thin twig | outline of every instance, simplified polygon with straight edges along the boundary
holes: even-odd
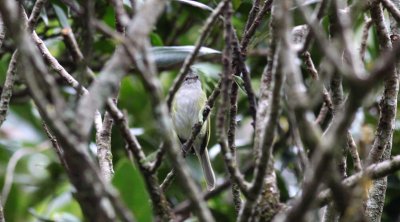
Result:
[[[70,171],[68,166],[65,160],[64,156],[64,152],[60,146],[59,145],[57,139],[53,136],[48,128],[47,124],[44,121],[42,124],[44,130],[46,134],[53,146],[61,164],[68,173]]]
[[[317,9],[316,19],[319,23],[325,13],[325,11],[329,4],[330,0],[323,0],[320,4],[318,10]],[[309,50],[310,45],[313,39],[313,37],[312,32],[309,31],[306,36],[305,39],[304,43],[299,53],[303,53]]]
[[[252,196],[249,196],[243,206],[237,221],[247,221],[251,216],[253,208],[261,192],[269,160],[270,160],[272,146],[275,133],[275,129],[280,109],[281,92],[284,80],[284,71],[281,69],[283,65],[279,65],[278,69],[274,74],[274,83],[271,94],[268,116],[266,119],[266,124],[261,131],[259,147],[256,147],[261,156],[257,158],[255,167],[254,176],[249,193]],[[282,41],[290,41],[285,37],[287,34],[287,20],[284,19],[283,14],[284,2],[276,3],[273,18],[276,23],[280,25],[280,29],[276,30],[278,31],[277,35],[284,40]],[[287,54],[282,49],[279,53],[279,63],[282,64],[284,58]],[[276,5],[281,3],[283,5]],[[284,44],[289,44],[288,42]]]
[[[398,23],[400,23],[400,11],[397,7],[392,1],[388,0],[380,0],[380,1],[385,8],[389,11],[392,16],[397,22]]]
[[[116,24],[116,28],[118,32],[123,33],[124,33],[125,28],[127,25],[129,21],[129,17],[126,12],[123,5],[123,1],[121,0],[109,0],[113,6],[114,7]]]
[[[231,21],[232,13],[232,5],[228,4],[224,10],[224,37],[225,47],[223,53],[222,61],[224,70],[223,69],[221,92],[222,90],[222,96],[220,99],[219,108],[217,116],[217,133],[218,139],[229,174],[232,181],[232,192],[236,213],[238,214],[240,210],[242,202],[240,195],[240,189],[246,196],[248,191],[245,182],[244,177],[240,172],[237,163],[236,157],[235,136],[237,105],[238,85],[232,81],[232,51],[231,47],[232,43],[233,30]],[[226,134],[225,127],[225,117],[230,104],[230,116],[228,134]],[[229,90],[231,90],[231,94],[229,97]]]
[[[149,58],[149,43],[147,38],[135,39],[138,44],[134,45],[134,49],[125,47],[123,50],[128,54],[128,58],[130,62],[135,64],[143,81],[145,88],[149,93],[151,102],[153,106],[153,114],[158,123],[159,132],[167,148],[167,153],[173,167],[176,171],[179,180],[182,187],[188,196],[195,204],[195,211],[200,221],[214,221],[210,211],[207,207],[206,204],[199,194],[199,191],[188,170],[189,168],[186,163],[180,152],[178,143],[178,139],[174,131],[173,132],[172,122],[169,116],[169,111],[167,105],[162,98],[162,93],[161,84],[157,76],[156,70],[154,65],[154,61]]]
[[[11,189],[12,185],[14,181],[15,171],[15,169],[19,161],[24,157],[31,154],[44,151],[45,150],[49,148],[46,146],[40,146],[36,149],[20,149],[13,153],[7,164],[4,177],[4,184],[1,191],[1,202],[6,205]]]
[[[7,72],[5,81],[1,92],[0,101],[0,127],[6,119],[6,117],[12,95],[12,90],[14,85],[15,79],[16,81],[18,55],[18,51],[15,51],[12,56],[9,65]]]
[[[103,175],[107,181],[110,181],[114,173],[113,169],[113,165],[111,147],[111,136],[113,124],[113,119],[107,110],[104,115],[104,118],[101,130],[96,130],[96,137],[97,153],[100,169]],[[115,22],[117,31],[124,36],[126,25],[129,19],[124,9],[122,0],[111,0],[114,6],[115,14]],[[119,90],[120,87],[117,88],[111,98],[111,102],[116,105],[118,100]],[[160,215],[163,216],[163,214]]]
[[[255,33],[255,32],[264,16],[269,13],[272,7],[273,0],[265,0],[261,8],[254,19],[251,19],[251,14],[256,6],[257,7],[259,6],[254,3],[253,5],[253,9],[251,10],[249,18],[247,22],[243,37],[240,43],[241,45],[241,53],[245,55],[247,54],[247,48],[251,38]]]
[[[304,53],[303,54],[304,62],[306,66],[307,71],[308,71],[314,80],[318,81],[320,80],[318,72],[315,67],[314,63],[309,52],[307,51]],[[322,89],[322,96],[324,101],[328,108],[330,112],[333,110],[333,105],[328,91],[323,83],[321,83]]]
[[[2,47],[3,41],[4,41],[6,32],[2,17],[1,16],[0,14],[0,48]]]
[[[226,178],[223,182],[217,185],[212,191],[208,191],[202,194],[202,195],[206,201],[216,196],[227,189],[228,189],[231,184],[231,180],[232,181],[230,178]],[[189,200],[185,200],[185,201],[179,204],[174,208],[174,212],[177,214],[180,214],[192,208],[193,203]],[[244,167],[243,170],[244,174],[248,174],[249,173],[253,170],[254,166],[252,163]]]
[[[165,154],[166,150],[164,143],[162,143],[159,147],[157,151],[155,159],[151,164],[150,171],[151,173],[155,173],[161,165],[164,159]]]
[[[77,116],[76,129],[85,140],[89,137],[90,132],[96,110],[103,106],[110,95],[114,94],[120,83],[120,81],[132,65],[132,62],[127,54],[127,49],[126,44],[123,44],[117,48],[109,60],[102,69],[95,82],[90,86],[90,96],[86,95],[80,98],[76,111]],[[150,0],[141,5],[140,9],[130,22],[126,30],[126,34],[132,45],[138,44],[148,38],[149,33],[152,31],[153,27],[164,8],[166,1]],[[113,76],[108,74],[113,73]]]
[[[123,222],[134,221],[133,215],[123,207],[118,199],[110,199],[109,196],[115,196],[103,182],[97,172],[93,163],[89,158],[86,152],[86,144],[80,142],[65,124],[60,116],[62,112],[58,111],[57,103],[63,103],[63,99],[55,87],[54,80],[48,71],[40,55],[32,41],[28,32],[19,25],[26,21],[23,9],[21,19],[17,4],[13,1],[8,1],[4,4],[0,4],[0,10],[10,34],[18,44],[18,48],[21,54],[22,62],[26,65],[22,69],[23,76],[41,116],[47,122],[57,138],[62,138],[58,141],[63,141],[62,147],[65,148],[65,159],[73,173],[68,175],[77,192],[76,197],[81,206],[83,212],[87,218],[95,219],[102,218],[102,220],[114,220],[118,214]],[[55,104],[50,104],[43,89],[39,85],[38,80],[45,83]],[[56,110],[48,108],[56,106]],[[93,184],[96,184],[96,189],[93,189]],[[105,201],[111,204],[104,205]]]
[[[9,105],[12,95],[12,90],[16,79],[17,71],[18,51],[16,50],[13,54],[11,58],[7,72],[5,81],[2,90],[0,98],[0,126],[2,125],[6,118],[7,113]],[[27,28],[30,33],[34,29],[43,6],[47,0],[37,0],[33,8],[32,12],[29,18]],[[0,48],[2,46],[5,31],[3,22],[0,16]]]
[[[35,29],[36,24],[38,20],[43,7],[46,4],[47,0],[37,0],[35,3],[28,21],[28,31],[31,32]]]
[[[348,149],[352,158],[353,162],[353,165],[355,172],[358,172],[362,170],[362,167],[360,158],[358,153],[356,144],[353,137],[351,135],[349,131],[347,134],[347,143]]]
[[[133,154],[145,181],[148,190],[153,204],[154,205],[153,209],[155,212],[155,214],[159,216],[161,220],[165,221],[169,221],[173,218],[172,213],[166,198],[164,194],[160,188],[156,175],[150,172],[150,164],[145,162],[145,155],[140,145],[135,136],[131,134],[126,117],[121,111],[119,111],[112,99],[108,99],[107,104],[108,111],[119,127],[121,134],[126,142],[128,148]]]
[[[363,61],[365,64],[365,54],[367,47],[367,43],[369,35],[369,31],[371,27],[373,24],[372,19],[366,19],[363,29],[362,36],[362,38],[360,46],[359,54],[361,61]]]
[[[244,177],[238,169],[236,165],[236,160],[229,149],[228,140],[225,128],[226,124],[226,114],[229,107],[229,93],[232,83],[233,79],[232,74],[232,68],[231,64],[232,60],[231,39],[232,39],[231,24],[231,3],[224,7],[224,38],[225,46],[223,52],[222,60],[223,68],[223,73],[221,79],[221,97],[219,101],[219,108],[217,114],[216,126],[217,128],[216,132],[223,156],[225,163],[229,173],[233,180],[237,183],[244,195],[247,195],[247,186],[245,182]]]
[[[361,171],[343,180],[342,184],[348,187],[352,187],[365,178],[368,178],[372,180],[378,179],[384,177],[393,173],[400,170],[400,155],[397,155],[388,160],[383,161],[379,163],[373,164],[365,168]],[[322,206],[327,204],[331,200],[332,196],[331,192],[328,190],[324,190],[319,193],[317,200],[317,206]]]
[[[172,183],[174,179],[176,174],[175,171],[176,170],[171,170],[164,179],[160,186],[160,187],[163,192],[167,192],[166,191],[168,188]]]
[[[250,10],[248,17],[248,19],[245,26],[245,30],[248,30],[254,22],[255,18],[257,15],[260,9],[260,0],[253,0],[252,7]]]

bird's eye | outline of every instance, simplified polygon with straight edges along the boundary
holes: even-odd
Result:
[[[199,80],[199,76],[195,76],[196,81],[198,78]]]
[[[187,78],[186,76],[184,80],[186,81],[189,80],[188,76]]]

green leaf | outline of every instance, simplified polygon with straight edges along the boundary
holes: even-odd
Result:
[[[162,40],[160,36],[157,34],[153,32],[150,35],[151,40],[151,44],[154,46],[162,46],[164,45]]]
[[[241,77],[234,75],[232,76],[234,76],[234,80],[241,90],[246,94],[247,94],[245,89],[244,86],[244,81]]]
[[[60,23],[63,28],[67,28],[71,27],[69,25],[67,16],[64,11],[61,7],[55,4],[52,5],[54,9],[58,19]]]
[[[188,0],[176,0],[176,1],[186,4],[191,5],[191,6],[199,8],[205,10],[212,11],[214,10],[210,7],[202,3],[196,1]]]
[[[118,162],[115,173],[112,183],[118,190],[122,199],[128,208],[132,210],[137,220],[143,222],[149,222],[153,221],[152,211],[151,206],[149,200],[150,199],[148,194],[142,177],[137,169],[126,159],[123,159]]]
[[[187,56],[194,50],[195,46],[168,46],[166,47],[152,47],[151,51],[155,60],[157,67],[167,67],[178,64],[183,63]],[[217,55],[221,54],[221,52],[210,48],[205,47],[201,47],[198,54],[198,58],[207,55]]]
[[[236,10],[239,8],[242,2],[241,0],[233,0],[232,3],[233,9]]]
[[[127,0],[123,0],[123,5],[128,7],[131,8],[132,8],[131,1]]]
[[[40,13],[40,16],[43,21],[47,27],[49,25],[49,21],[46,9],[44,8],[43,8]]]
[[[302,2],[301,6],[304,7],[311,5],[316,4],[322,1],[320,0],[304,0],[306,1]],[[293,7],[289,10],[294,10],[298,8],[299,6],[297,5]]]

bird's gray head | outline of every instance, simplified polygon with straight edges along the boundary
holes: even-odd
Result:
[[[184,80],[182,87],[189,87],[187,86],[193,87],[197,87],[201,88],[201,82],[198,75],[196,71],[192,69],[189,69],[189,71]]]

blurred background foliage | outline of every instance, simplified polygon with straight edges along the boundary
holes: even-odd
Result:
[[[45,221],[74,222],[83,220],[79,205],[73,198],[74,192],[42,128],[41,120],[22,83],[18,81],[7,120],[0,129],[0,184],[7,221]],[[185,3],[185,1],[170,1],[150,37],[153,46],[179,46],[194,45],[204,21],[210,13],[207,9]],[[83,29],[81,18],[59,0],[51,0],[42,13],[37,30],[38,35],[44,40],[51,52],[69,72],[79,77],[79,68],[65,47],[61,34],[63,28],[71,27],[81,47],[85,47],[81,37],[87,30]],[[144,150],[148,155],[156,151],[161,142],[157,133],[157,126],[152,116],[151,107],[148,96],[139,77],[135,75],[128,75],[121,84],[118,106],[127,111],[132,133],[136,135]],[[112,182],[129,208],[134,212],[139,221],[152,221],[151,206],[140,173],[126,158],[123,141],[117,130],[113,130],[112,139],[112,147],[115,175]],[[297,157],[297,148],[293,146],[287,135],[291,127],[288,123],[285,104],[279,122],[279,130],[274,151],[276,160],[275,164],[282,201],[286,201],[297,194],[302,176]],[[381,91],[376,91],[359,111],[351,129],[361,155],[365,155],[372,141],[379,112],[377,104]],[[250,45],[247,62],[248,68],[251,72],[254,89],[258,92],[259,80],[266,63],[266,51],[270,34],[269,29],[269,15],[263,21]],[[251,154],[252,140],[252,129],[245,92],[240,90],[239,102],[237,138],[239,164],[242,168],[253,161]],[[89,65],[97,73],[116,48],[116,41],[97,33],[93,37],[93,43]],[[389,177],[385,207],[382,221],[392,221],[399,216],[400,194],[400,171]],[[219,57],[198,60],[195,66],[201,74],[203,85],[209,95],[216,84],[221,68]],[[212,198],[208,203],[217,221],[232,221],[236,218],[229,190]],[[251,0],[234,0],[233,24],[240,38],[252,4]],[[227,175],[216,141],[215,135],[211,133],[209,148],[218,183],[226,179]],[[113,7],[106,1],[99,0],[95,2],[95,17],[115,29]],[[8,39],[0,50],[0,81],[4,82],[5,75],[14,47]],[[205,46],[222,51],[223,43],[221,22],[217,23],[206,42]],[[375,30],[371,28],[366,55],[367,69],[379,54]],[[160,77],[166,94],[179,69],[179,65],[167,68],[160,68]],[[173,183],[167,192],[168,199],[174,206],[187,198],[177,184]],[[205,187],[197,161],[193,156],[186,159],[192,169],[192,174],[204,191]],[[393,155],[400,154],[400,122],[396,120],[396,126],[393,145]],[[364,15],[360,15],[352,24],[359,44]],[[165,160],[157,175],[161,182],[172,167]],[[72,103],[76,100],[76,93],[66,85],[62,90]],[[313,46],[311,53],[317,67],[323,59],[317,48]],[[212,8],[219,2],[202,0],[201,2]],[[295,13],[294,21],[295,25],[303,24],[303,20]],[[25,9],[31,9],[34,1],[24,0]],[[96,150],[93,139],[89,147],[94,159]],[[311,77],[303,70],[305,82],[310,85]],[[133,11],[128,1],[124,1],[126,11]],[[214,119],[216,115],[212,115],[212,131],[215,132]],[[351,158],[348,158],[349,173],[352,169]],[[328,22],[325,17],[323,24],[327,31]],[[319,110],[321,98],[313,110]],[[306,1],[313,8],[316,1]],[[82,3],[81,1],[71,0],[72,4]]]

